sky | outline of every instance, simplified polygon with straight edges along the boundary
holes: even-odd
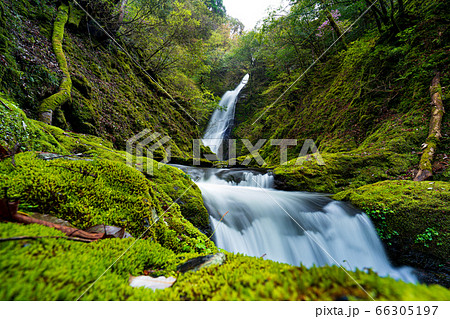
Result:
[[[254,28],[258,21],[267,16],[266,10],[270,7],[277,8],[281,5],[285,5],[290,1],[286,0],[223,0],[223,3],[226,9],[227,14],[241,21],[245,26],[245,30],[248,31],[252,30]]]

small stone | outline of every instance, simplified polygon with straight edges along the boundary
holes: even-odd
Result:
[[[100,225],[96,225],[86,230],[87,232],[94,233],[105,233],[107,238],[122,238],[120,239],[127,238],[133,238],[132,235],[127,232],[123,228],[115,226]]]
[[[188,272],[186,271],[191,271],[195,272],[203,268],[208,267],[214,265],[221,265],[225,262],[226,258],[225,254],[223,253],[216,253],[218,254],[198,257],[190,260],[185,263],[178,266],[177,270],[183,273]]]
[[[427,189],[429,190],[433,190],[433,188],[431,187],[429,188]]]
[[[169,288],[176,282],[176,278],[172,277],[168,277],[168,278],[162,276],[157,278],[155,278],[148,276],[140,276],[136,277],[130,276],[129,282],[131,287],[137,288],[138,287],[143,287],[151,289],[155,291],[155,290],[160,289],[160,290],[164,289]]]

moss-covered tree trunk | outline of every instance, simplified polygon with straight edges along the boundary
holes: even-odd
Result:
[[[442,119],[445,112],[442,99],[442,89],[440,83],[440,73],[437,72],[431,83],[430,90],[432,105],[432,113],[428,137],[425,144],[424,143],[425,148],[423,152],[419,166],[419,171],[413,181],[423,181],[433,176],[432,169],[433,160],[439,139],[442,137],[441,132]]]
[[[52,41],[53,50],[56,56],[58,64],[63,73],[63,77],[58,92],[47,98],[40,104],[39,113],[40,120],[48,124],[52,124],[52,116],[54,111],[69,100],[71,97],[71,92],[72,82],[71,80],[67,62],[62,46],[62,42],[64,37],[64,28],[69,16],[69,5],[62,4],[58,9],[58,11],[53,30]]]
[[[121,23],[122,25],[124,18],[125,14],[125,10],[127,5],[128,0],[121,0],[120,12],[119,15],[118,22],[119,26],[118,26],[119,28]]]

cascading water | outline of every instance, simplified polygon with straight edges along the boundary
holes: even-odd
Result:
[[[205,205],[209,212],[212,225],[215,232],[213,239],[217,246],[228,251],[259,257],[264,256],[269,259],[294,265],[317,266],[339,264],[350,270],[370,268],[382,276],[388,276],[408,282],[417,282],[412,267],[393,268],[389,262],[381,242],[369,218],[363,213],[342,202],[333,201],[325,195],[305,192],[290,192],[275,190],[273,186],[274,179],[272,175],[252,170],[199,168],[178,165],[174,165],[188,174],[194,179],[201,190]],[[227,132],[231,127],[238,95],[249,79],[247,74],[235,90],[225,93],[220,103],[226,110],[218,110],[214,112],[204,136],[204,145],[209,146],[213,152],[217,152]]]
[[[236,103],[240,92],[247,83],[250,75],[246,74],[239,85],[232,91],[227,91],[223,96],[219,104],[221,108],[214,111],[203,137],[203,143],[205,146],[209,146],[212,152],[217,153],[227,133],[231,128],[234,119]]]
[[[202,193],[205,205],[208,209],[215,234],[213,238],[217,246],[228,251],[259,257],[264,256],[269,259],[294,265],[317,266],[339,264],[350,270],[370,268],[382,276],[388,276],[408,282],[417,282],[412,268],[407,267],[395,268],[389,262],[381,242],[369,218],[362,212],[353,208],[345,203],[332,200],[325,195],[313,193],[280,191],[273,188],[273,176],[250,170],[197,168],[175,165],[194,178]],[[226,216],[219,222],[226,212]]]

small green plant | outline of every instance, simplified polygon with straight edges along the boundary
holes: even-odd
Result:
[[[198,252],[208,254],[212,253],[212,250],[209,248],[207,248],[206,243],[203,238],[199,237],[196,240],[196,242],[195,247]]]
[[[432,228],[427,228],[424,233],[420,234],[416,236],[415,243],[423,244],[424,246],[428,248],[433,240],[435,241],[437,246],[443,245],[440,239],[441,238],[436,238],[439,236],[439,232]]]
[[[394,214],[394,211],[386,208],[379,209],[373,210],[365,209],[367,215],[373,220],[375,224],[376,230],[380,238],[388,244],[386,245],[393,245],[390,241],[393,236],[398,236],[399,234],[397,231],[389,229],[389,228],[386,222],[388,214]]]

